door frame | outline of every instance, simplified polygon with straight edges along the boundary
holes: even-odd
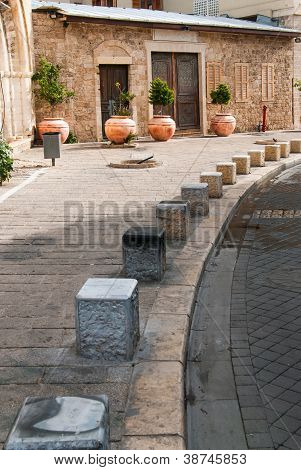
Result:
[[[145,41],[145,44],[147,56],[147,71],[148,83],[152,82],[152,52],[181,53],[193,53],[198,55],[198,65],[199,87],[199,96],[200,118],[200,131],[203,135],[207,135],[207,113],[206,90],[206,51],[207,45],[202,43],[175,42],[167,41]],[[151,119],[153,115],[153,106],[149,104],[149,119]]]

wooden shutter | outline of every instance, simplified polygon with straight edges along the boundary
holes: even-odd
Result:
[[[266,63],[267,64],[262,64],[262,101],[273,101],[274,99],[275,88],[274,87],[275,76],[274,69],[274,64]]]
[[[139,9],[141,5],[141,1],[139,0],[132,0],[132,7],[138,9]]]
[[[221,63],[217,62],[208,62],[207,65],[207,99],[211,101],[211,91],[215,90],[220,83],[222,83],[222,68]]]
[[[237,102],[246,102],[249,98],[249,64],[247,63],[236,63],[235,66],[235,97]]]

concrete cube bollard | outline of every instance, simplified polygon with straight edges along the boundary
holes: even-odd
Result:
[[[163,201],[158,204],[156,208],[157,225],[161,229],[165,230],[166,238],[171,241],[185,241],[189,235],[190,231],[190,205],[188,201]]]
[[[141,281],[162,280],[166,266],[166,240],[164,230],[156,227],[133,227],[123,234],[123,255],[124,269],[127,276]]]
[[[280,145],[276,144],[278,145],[266,145],[265,148],[265,161],[280,161],[281,155],[281,149]]]
[[[106,279],[94,278],[87,281],[82,288],[76,297],[76,321],[77,349],[79,354],[84,357],[91,359],[97,359],[111,361],[125,361],[132,360],[139,338],[139,314],[138,285],[137,280],[129,279]]]
[[[97,395],[92,397],[84,396],[55,397],[47,398],[27,397],[21,408],[3,449],[7,450],[109,450],[109,416],[108,399],[106,395]]]
[[[251,150],[247,153],[250,157],[250,163],[251,167],[264,167],[265,165],[265,155],[264,150]]]
[[[190,204],[190,212],[191,216],[205,216],[209,214],[209,189],[207,183],[201,183],[197,184],[187,184],[181,187],[181,195],[183,200],[188,200]]]
[[[223,176],[221,172],[202,172],[200,176],[200,182],[202,183],[206,183],[208,184],[209,194],[209,198],[221,198],[223,195]]]
[[[288,158],[290,155],[290,142],[288,141],[285,141],[281,142],[277,142],[277,145],[280,145],[280,154],[281,158]]]
[[[236,184],[237,174],[236,167],[236,163],[226,162],[222,162],[217,164],[216,168],[217,172],[221,172],[222,176],[223,184],[227,185],[231,185]]]
[[[291,153],[301,153],[301,139],[294,139],[290,141],[290,149]]]
[[[236,168],[238,176],[239,175],[246,175],[250,174],[251,168],[251,160],[249,155],[243,155],[241,156],[234,156],[232,159],[233,162],[236,163]]]

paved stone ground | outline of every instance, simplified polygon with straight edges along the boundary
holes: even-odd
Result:
[[[255,203],[257,208],[250,223],[245,239],[249,245],[241,250],[234,274],[232,297],[232,328],[231,335],[233,351],[233,361],[238,394],[249,448],[301,449],[301,290],[300,237],[301,221],[300,217],[301,201],[300,191],[301,167],[285,173],[263,192]]]
[[[120,242],[123,231],[133,224],[140,223],[149,224],[153,222],[155,202],[178,197],[182,183],[198,182],[200,171],[214,170],[216,162],[231,158],[234,153],[245,152],[252,147],[256,137],[236,135],[228,139],[182,139],[163,144],[142,143],[137,150],[102,150],[94,146],[65,148],[62,159],[28,185],[0,204],[0,442],[4,442],[19,407],[26,396],[34,396],[107,393],[110,399],[113,448],[118,446],[123,433],[124,414],[134,364],[101,364],[80,359],[75,353],[74,310],[74,297],[88,277],[112,277],[121,275],[122,257]],[[140,284],[140,293],[142,342],[137,353],[136,379],[133,396],[137,393],[150,411],[156,406],[155,413],[140,417],[133,413],[135,401],[129,417],[129,436],[145,436],[145,423],[152,423],[151,435],[156,436],[164,433],[167,446],[173,434],[181,443],[184,437],[181,414],[183,406],[182,387],[182,366],[185,349],[184,343],[194,291],[200,273],[202,260],[206,258],[211,239],[216,236],[224,217],[250,184],[262,175],[265,169],[254,169],[253,175],[241,177],[235,188],[225,188],[225,199],[211,203],[212,215],[206,221],[207,231],[196,229],[193,240],[183,249],[169,249],[169,268],[162,284]],[[109,162],[129,158],[132,152],[133,157],[155,155],[164,165],[152,170],[113,170],[107,166]],[[41,163],[42,149],[34,149],[22,157],[34,167]],[[0,201],[5,192],[17,185],[15,179],[0,189]],[[170,410],[168,423],[161,420],[162,411]],[[300,135],[293,133],[275,135],[276,137],[291,138]],[[151,386],[143,382],[146,372],[152,382]],[[168,395],[168,404],[162,400],[162,392]],[[154,438],[155,446],[165,438]],[[154,362],[160,361],[160,369]]]

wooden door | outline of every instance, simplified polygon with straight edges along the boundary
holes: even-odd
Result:
[[[174,87],[173,65],[172,54],[170,53],[152,53],[152,73],[153,79],[159,78],[167,82],[169,87],[173,89]],[[171,105],[164,108],[163,113],[169,115],[173,118],[175,118],[174,111],[174,107],[175,106]],[[160,111],[160,107],[154,105],[154,114],[158,114]]]
[[[128,65],[100,65],[100,82],[101,102],[102,122],[103,136],[105,136],[105,131],[104,133],[106,119],[109,119],[113,112],[114,103],[117,97],[117,90],[115,85],[118,81],[121,85],[122,89],[128,90]]]
[[[177,130],[198,129],[200,126],[199,91],[198,62],[198,58],[197,54],[167,53],[152,53],[152,74],[154,79],[158,77],[167,82],[170,88],[174,89],[175,95],[175,100],[174,104],[164,109],[164,114],[169,114],[176,120]],[[157,113],[159,109],[155,106],[154,113]]]
[[[195,129],[200,127],[199,91],[198,66],[198,58],[197,54],[175,54],[176,70],[176,114],[178,127],[183,130],[188,129]]]

